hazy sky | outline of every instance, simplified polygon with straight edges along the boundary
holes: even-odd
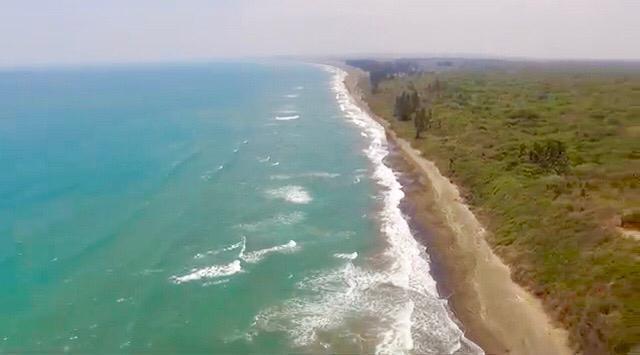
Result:
[[[404,54],[469,54],[550,58],[599,58],[640,59],[640,0],[329,0],[0,0],[0,66],[60,63],[167,61],[224,57],[286,54],[301,55],[377,53]]]

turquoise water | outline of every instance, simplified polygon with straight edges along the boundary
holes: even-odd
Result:
[[[220,63],[206,64],[86,68],[0,72],[0,351],[26,351],[95,353],[163,352],[174,353],[279,353],[295,351],[328,352],[473,352],[475,348],[464,339],[429,277],[428,256],[418,249],[396,207],[401,193],[391,171],[380,163],[385,154],[384,136],[350,102],[340,84],[341,72],[313,65],[285,63]]]

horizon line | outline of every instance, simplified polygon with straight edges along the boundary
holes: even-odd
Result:
[[[404,59],[464,59],[487,60],[498,60],[518,62],[553,62],[630,63],[640,63],[640,58],[607,58],[573,57],[559,57],[555,58],[547,57],[484,54],[470,53],[423,53],[419,52],[391,53],[362,52],[362,53],[328,54],[288,54],[254,55],[221,56],[167,59],[112,60],[92,60],[72,62],[36,62],[21,64],[0,64],[0,71],[59,68],[97,67],[139,65],[170,65],[223,62],[230,62],[260,60],[318,60],[377,59],[381,60]]]

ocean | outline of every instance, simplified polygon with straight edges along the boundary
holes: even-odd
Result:
[[[464,337],[443,297],[438,295],[425,250],[415,241],[398,205],[404,194],[395,172],[383,161],[389,151],[383,129],[355,105],[342,82],[346,73],[328,66],[289,62],[241,62],[231,63],[166,64],[0,71],[0,352],[149,353],[367,353],[478,354],[482,351]]]

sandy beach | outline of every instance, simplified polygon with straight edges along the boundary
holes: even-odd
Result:
[[[510,270],[493,252],[485,239],[486,231],[462,199],[459,189],[446,177],[442,175],[436,165],[410,146],[409,142],[396,136],[385,120],[374,115],[362,99],[358,81],[365,73],[357,69],[340,65],[348,74],[345,83],[358,104],[385,127],[393,153],[389,159],[394,168],[403,174],[402,182],[407,196],[402,207],[410,219],[411,226],[416,232],[416,238],[426,246],[432,259],[434,273],[439,284],[441,294],[446,296],[453,311],[462,324],[465,334],[490,354],[573,354],[568,344],[567,331],[555,325],[544,311],[541,302],[511,279]]]

